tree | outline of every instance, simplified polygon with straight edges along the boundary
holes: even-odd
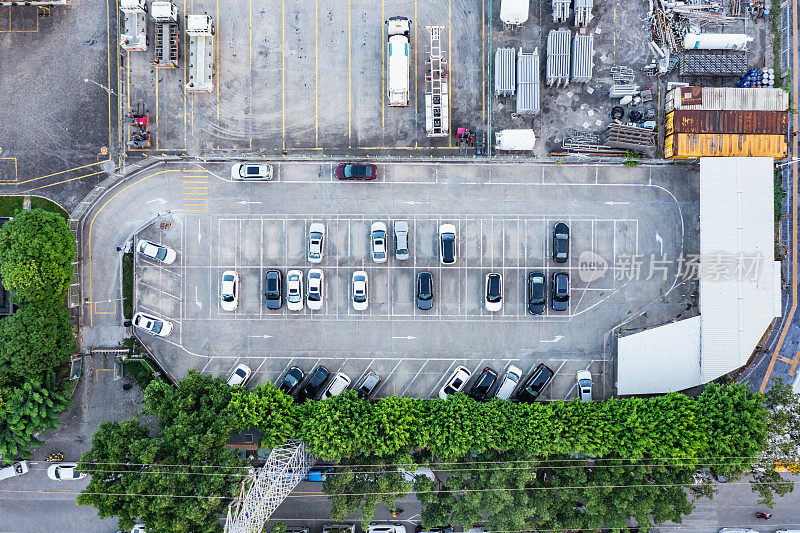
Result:
[[[4,284],[14,295],[18,302],[44,301],[56,303],[62,301],[73,274],[73,263],[75,256],[75,240],[62,217],[55,213],[37,209],[20,212],[0,229],[0,271]]]
[[[18,388],[0,389],[0,462],[19,456],[30,457],[30,448],[42,444],[34,436],[37,432],[58,427],[58,416],[69,404],[68,396],[63,386],[52,371],[31,379]]]
[[[298,424],[298,407],[291,397],[276,389],[272,383],[268,382],[249,390],[241,388],[234,392],[227,409],[231,415],[238,430],[254,427],[262,433],[260,444],[262,447],[271,448],[283,443],[293,436]]]
[[[73,340],[73,332],[67,311],[42,302],[26,304],[12,315],[0,320],[0,384],[15,384],[39,375],[46,371],[64,364],[75,351],[76,347]]]
[[[157,415],[159,428],[155,437],[150,437],[149,428],[136,420],[104,424],[93,437],[91,449],[83,455],[78,468],[93,472],[91,483],[78,498],[78,504],[95,506],[102,517],[117,516],[123,529],[130,528],[138,519],[154,531],[187,532],[210,532],[219,530],[219,517],[238,493],[242,479],[249,471],[245,462],[224,447],[235,425],[228,408],[233,390],[220,380],[192,372],[177,388],[156,379],[146,388],[144,414]]]
[[[800,394],[793,392],[791,385],[784,383],[781,378],[774,378],[769,389],[764,396],[764,403],[768,411],[767,422],[767,441],[758,465],[754,468],[752,474],[751,489],[760,496],[758,503],[771,508],[775,505],[774,495],[783,496],[794,491],[794,482],[784,478],[781,471],[776,470],[781,468],[790,473],[800,473],[800,463],[796,462],[800,454]]]
[[[347,464],[336,468],[335,473],[328,475],[323,483],[323,490],[332,502],[331,519],[342,522],[349,515],[360,511],[362,527],[365,531],[372,519],[378,503],[383,503],[391,509],[396,508],[396,501],[406,497],[412,488],[412,484],[404,479],[404,475],[395,465],[399,463],[409,465],[414,463],[409,453],[385,457],[379,457],[369,454],[360,454],[347,458]],[[406,466],[406,470],[415,470],[415,467]]]

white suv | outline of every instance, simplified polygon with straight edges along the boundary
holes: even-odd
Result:
[[[367,529],[367,533],[406,533],[406,529],[403,525],[399,524],[388,524],[370,524]]]

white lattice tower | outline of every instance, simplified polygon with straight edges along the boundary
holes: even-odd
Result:
[[[229,506],[227,520],[224,529],[225,533],[259,533],[268,519],[286,497],[305,476],[317,459],[307,452],[303,441],[290,441],[286,444],[275,448],[271,452],[264,467],[257,471],[253,477],[244,480],[241,495]]]

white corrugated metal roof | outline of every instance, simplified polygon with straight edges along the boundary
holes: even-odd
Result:
[[[663,393],[681,390],[700,384],[700,316],[698,316],[650,329],[618,339],[618,366],[617,393],[621,395]]]
[[[714,157],[700,159],[700,253],[701,273],[699,286],[700,316],[621,338],[618,343],[618,394],[660,393],[679,390],[711,381],[744,365],[775,316],[780,316],[780,262],[774,261],[773,166],[773,158]]]
[[[775,298],[779,298],[780,286],[775,284],[774,264],[773,169],[773,158],[700,158],[700,249],[703,274],[700,281],[701,343],[701,375],[703,382],[712,380],[741,366],[746,362],[775,315]],[[732,275],[717,279],[719,259],[727,262]]]

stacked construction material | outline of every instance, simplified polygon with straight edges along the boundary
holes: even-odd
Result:
[[[578,83],[586,83],[590,81],[592,77],[593,67],[593,56],[594,52],[593,45],[593,35],[576,35],[573,40],[572,47],[572,68],[571,73],[572,81]]]
[[[593,0],[575,0],[574,13],[574,25],[578,27],[587,26],[593,18],[592,12],[593,4]]]
[[[502,96],[514,96],[516,88],[516,82],[515,78],[516,68],[516,50],[512,48],[497,48],[495,58],[495,95],[499,97]]]
[[[653,155],[656,147],[656,134],[654,130],[635,126],[624,125],[616,122],[613,122],[608,125],[606,132],[606,144],[611,147],[616,148],[634,151],[638,153],[644,153],[648,155]]]
[[[520,49],[517,59],[516,115],[532,115],[540,113],[540,89],[539,70],[540,66],[538,48],[531,53],[525,53]]]
[[[569,81],[570,71],[570,52],[571,32],[567,29],[561,29],[557,30],[552,30],[548,33],[547,46],[547,58],[546,81],[549,86],[558,86],[567,85]]]
[[[571,0],[552,0],[552,11],[553,21],[557,23],[560,22],[567,22],[570,15],[570,8]]]
[[[719,53],[685,53],[680,60],[680,76],[687,76],[716,77],[733,77],[740,76],[747,68],[747,64],[746,55],[737,53],[733,54]]]
[[[737,87],[773,87],[775,83],[774,69],[770,68],[757,69],[755,68],[749,68],[745,74],[741,76],[739,81],[736,84]]]
[[[787,154],[788,109],[789,103],[788,93],[780,89],[758,88],[722,88],[680,87],[668,92],[666,97],[665,140],[664,154],[668,158],[691,158],[713,156],[732,156],[751,157],[760,156],[782,158]]]

